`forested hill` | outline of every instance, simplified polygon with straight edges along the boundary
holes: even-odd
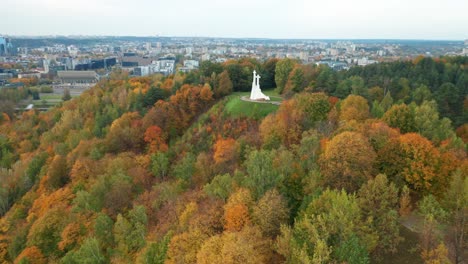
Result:
[[[468,58],[419,58],[413,61],[376,64],[337,73],[324,66],[303,65],[290,59],[261,62],[245,59],[219,64],[204,62],[198,71],[166,77],[158,75],[131,79],[123,72],[116,72],[85,93],[46,112],[25,111],[18,119],[3,112],[0,123],[0,262],[5,263],[387,263],[391,259],[404,263],[459,263],[465,260],[468,180],[467,144],[468,138]],[[251,74],[254,69],[261,75],[261,88],[275,88],[285,98],[278,108],[268,107],[269,115],[251,115],[247,108],[259,109],[267,104],[246,103],[233,115],[231,102],[250,89]]]

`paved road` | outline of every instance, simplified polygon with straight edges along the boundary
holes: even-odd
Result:
[[[281,101],[275,101],[259,100],[261,101],[253,100],[249,99],[248,96],[241,96],[240,99],[244,101],[256,103],[270,104],[279,105],[281,104]],[[280,98],[282,97],[271,96],[270,97]]]

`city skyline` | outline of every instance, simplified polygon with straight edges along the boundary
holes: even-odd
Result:
[[[409,3],[400,0],[394,1],[375,1],[367,0],[347,1],[333,0],[324,2],[295,0],[286,2],[277,0],[269,1],[262,0],[251,2],[244,0],[226,3],[206,0],[192,1],[153,2],[148,0],[137,0],[132,2],[104,0],[94,1],[90,0],[72,1],[46,0],[22,0],[9,2],[0,11],[0,34],[32,36],[57,35],[110,36],[177,36],[200,37],[242,38],[295,39],[413,39],[436,40],[462,40],[467,38],[468,18],[465,13],[468,8],[468,1],[452,0],[442,2],[433,0],[428,1],[416,0]]]

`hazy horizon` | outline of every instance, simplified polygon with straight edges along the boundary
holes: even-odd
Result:
[[[216,36],[211,36],[169,35],[89,35],[83,34],[61,35],[62,34],[54,35],[26,35],[4,34],[0,31],[0,36],[14,37],[19,38],[56,38],[60,37],[67,38],[122,38],[126,37],[133,38],[206,38],[229,39],[241,39],[264,40],[296,40],[329,41],[341,41],[339,40],[348,41],[363,41],[367,40],[372,41],[374,40],[377,41],[426,41],[431,42],[444,41],[448,42],[453,41],[462,42],[468,39],[468,38],[454,39],[433,39],[401,38],[279,38],[257,37],[232,37],[226,36],[222,37]]]
[[[132,2],[120,0],[7,0],[0,12],[0,34],[37,37],[46,36],[86,36],[187,37],[283,39],[351,39],[436,40],[463,40],[468,38],[468,17],[465,12],[468,8],[468,1],[456,0],[441,1],[435,0],[416,0],[409,2],[398,0],[393,1],[383,0],[378,1],[366,0],[345,1],[341,0],[315,1],[292,0],[287,2],[276,0],[260,0],[253,2],[242,0],[231,2],[203,0],[195,1],[176,0],[171,2],[156,2],[148,0],[136,0]]]

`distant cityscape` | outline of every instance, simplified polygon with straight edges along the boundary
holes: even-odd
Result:
[[[145,76],[158,73],[168,76],[177,72],[189,72],[198,68],[203,61],[222,63],[230,59],[251,58],[263,61],[272,58],[291,58],[299,60],[303,63],[326,64],[334,70],[345,70],[355,66],[364,66],[373,63],[411,59],[417,56],[468,56],[468,40],[462,41],[387,40],[296,40],[250,39],[201,38],[179,37],[39,37],[35,38],[17,37],[0,37],[0,86],[9,85],[9,79],[35,78],[52,82],[57,85],[92,85],[115,68],[121,69],[133,76]],[[92,73],[82,73],[90,70]]]

